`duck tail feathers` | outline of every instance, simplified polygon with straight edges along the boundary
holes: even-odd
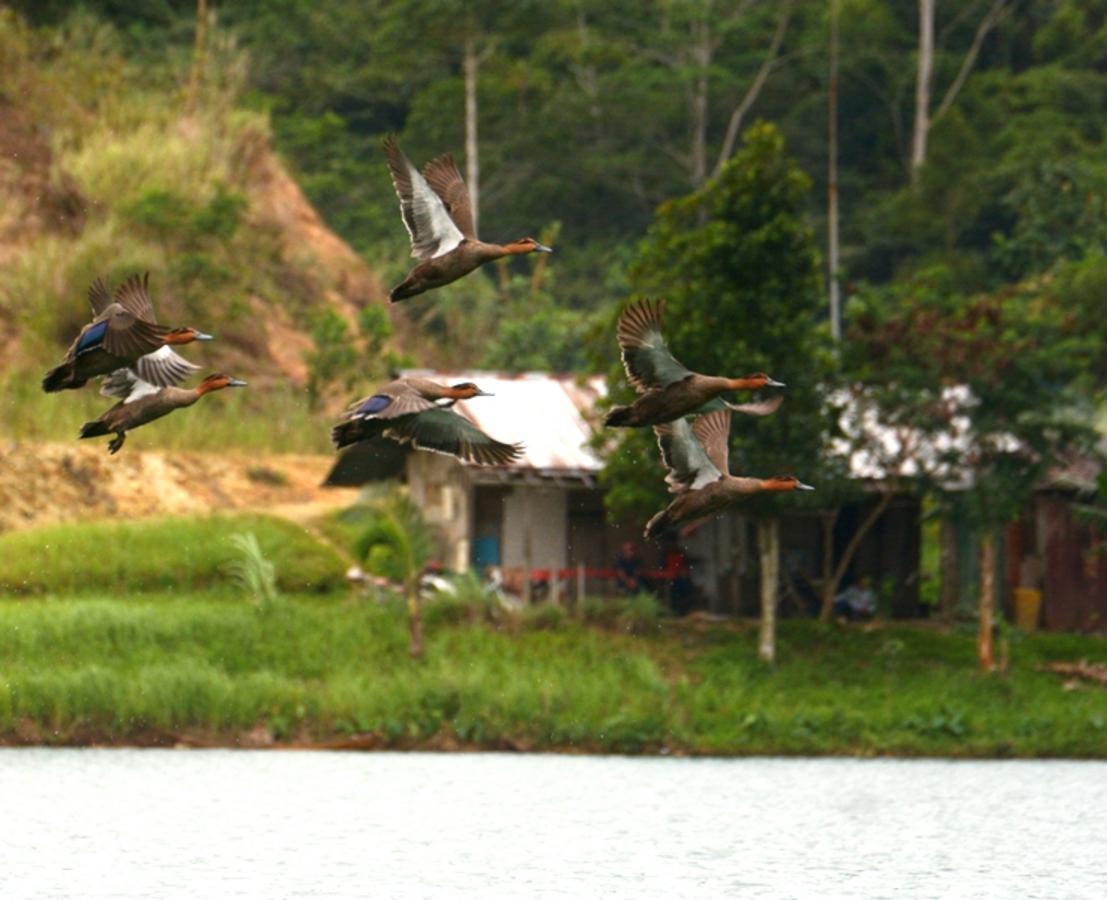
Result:
[[[48,393],[61,391],[70,388],[80,387],[84,382],[78,384],[73,382],[73,373],[70,364],[64,363],[49,371],[44,377],[42,383],[43,390]]]
[[[649,540],[653,540],[661,536],[661,535],[670,524],[669,509],[664,509],[653,516],[648,522],[645,529],[644,534],[645,539]]]
[[[82,439],[106,435],[112,433],[112,430],[99,420],[96,420],[85,423],[80,429],[79,438]]]
[[[633,425],[632,416],[632,408],[629,406],[616,406],[609,411],[604,419],[604,425],[610,427],[627,427]]]

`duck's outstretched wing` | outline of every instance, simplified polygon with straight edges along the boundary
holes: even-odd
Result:
[[[131,403],[145,396],[159,392],[161,388],[142,379],[131,368],[119,368],[102,380],[99,392],[102,396],[120,399],[125,404]]]
[[[92,312],[94,318],[101,316],[112,302],[110,293],[102,277],[97,277],[89,287],[87,296]]]
[[[693,436],[702,446],[711,463],[723,474],[729,474],[729,437],[731,422],[731,412],[723,409],[695,419],[691,427]]]
[[[693,373],[671,355],[661,334],[661,318],[665,305],[665,301],[645,299],[631,304],[621,314],[617,328],[617,339],[622,352],[622,359],[628,380],[640,393],[655,388],[663,388],[689,377]]]
[[[145,272],[142,276],[132,275],[117,288],[114,295],[114,301],[122,306],[137,318],[152,323],[156,323],[156,318],[148,289],[149,273]]]
[[[443,154],[424,166],[423,174],[430,187],[442,201],[450,217],[465,238],[476,240],[471,198],[466,185],[451,154]]]
[[[385,436],[402,443],[408,443],[417,448],[452,455],[467,461],[483,465],[506,465],[521,456],[523,449],[521,444],[507,444],[494,440],[463,417],[449,409],[433,408],[390,424],[383,432]]]
[[[158,387],[175,386],[195,372],[199,371],[201,367],[190,362],[178,354],[167,344],[157,350],[141,357],[137,360],[134,367],[140,379]]]
[[[383,144],[393,184],[400,201],[402,217],[411,239],[413,257],[427,259],[438,257],[456,248],[465,237],[450,215],[441,197],[434,192],[424,177],[411,163],[401,151],[392,136],[388,136]]]
[[[159,349],[164,346],[163,336],[167,333],[168,329],[138,315],[115,300],[109,307],[105,315],[106,328],[103,333],[102,343],[105,350],[114,356],[129,360],[136,360]]]
[[[705,404],[695,411],[695,415],[706,415],[714,411],[726,410],[752,416],[766,416],[775,412],[781,405],[784,399],[782,395],[778,395],[765,400],[739,404],[732,404],[718,397]]]
[[[692,427],[685,418],[668,423],[654,426],[663,463],[669,472],[665,479],[671,493],[679,493],[689,490],[696,490],[721,478],[726,468],[720,469],[700,441],[694,436]]]

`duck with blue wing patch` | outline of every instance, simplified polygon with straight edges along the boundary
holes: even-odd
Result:
[[[522,445],[503,443],[492,438],[450,408],[458,400],[490,395],[471,382],[450,386],[442,385],[425,378],[405,377],[381,386],[372,396],[353,402],[332,430],[332,440],[339,449],[361,441],[382,437],[418,448],[451,455],[482,465],[506,465],[521,456]]]
[[[120,368],[133,367],[140,378],[160,387],[176,384],[198,368],[174,352],[171,346],[212,339],[208,335],[190,327],[170,329],[156,322],[148,291],[148,274],[142,277],[132,275],[110,298],[103,279],[97,279],[89,289],[88,297],[94,316],[93,321],[83,328],[70,347],[63,362],[46,374],[42,383],[44,392],[81,388],[90,378],[109,374]]]

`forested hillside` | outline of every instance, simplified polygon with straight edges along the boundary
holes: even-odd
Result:
[[[822,229],[826,205],[828,75],[831,51],[830,4],[821,0],[636,3],[552,0],[503,3],[448,0],[335,0],[324,5],[304,0],[210,0],[204,4],[215,25],[208,41],[234,41],[248,52],[244,73],[253,106],[270,109],[277,145],[328,222],[390,277],[404,268],[404,240],[379,152],[380,137],[396,131],[415,161],[448,150],[466,156],[466,92],[471,86],[477,129],[480,227],[491,238],[543,233],[558,243],[559,257],[541,286],[562,308],[590,311],[608,302],[621,285],[620,259],[646,228],[658,203],[701,186],[736,148],[738,132],[758,117],[779,123],[792,153],[813,181],[809,213]],[[920,5],[916,0],[840,0],[838,79],[842,270],[848,284],[887,282],[938,259],[955,270],[959,290],[978,290],[1044,270],[1058,258],[1098,250],[1104,238],[1104,97],[1107,86],[1107,4],[1095,0],[983,0],[935,3],[931,78],[919,93]],[[131,58],[164,69],[168,59],[184,74],[194,42],[195,0],[88,0],[86,14],[111,22]],[[72,20],[71,4],[60,0],[15,3],[37,23],[56,26]],[[526,283],[499,285],[501,298],[533,308]],[[476,282],[452,290],[469,302],[485,300]],[[510,347],[474,347],[472,352],[511,356]],[[917,116],[922,95],[928,116]]]
[[[830,102],[838,103],[836,152],[846,333],[860,315],[928,285],[952,299],[1032,284],[1051,303],[1086,305],[1106,288],[1107,3],[1097,0],[973,0],[963,3],[908,0],[739,0],[659,3],[529,0],[512,3],[448,0],[235,0],[87,0],[77,9],[64,0],[17,0],[5,31],[31,26],[36,50],[24,59],[36,79],[47,73],[57,95],[22,107],[69,168],[92,204],[113,202],[112,226],[83,251],[82,276],[112,247],[115,269],[147,260],[188,291],[218,284],[216,272],[232,273],[240,244],[268,239],[256,228],[239,228],[242,146],[272,141],[323,218],[390,284],[407,270],[407,246],[379,146],[393,132],[415,162],[452,150],[472,185],[483,236],[500,240],[531,234],[558,250],[551,259],[506,263],[403,306],[395,315],[429,337],[410,352],[446,364],[572,369],[603,366],[607,339],[593,343],[630,287],[627,268],[659,205],[708,185],[741,146],[743,130],[760,118],[778,125],[788,153],[812,182],[803,202],[817,248],[827,248]],[[298,322],[317,346],[299,345],[293,354],[314,361],[317,387],[347,382],[343,368],[380,348],[389,328],[381,321],[339,322],[314,312]],[[160,143],[170,121],[176,172],[116,204],[117,142]],[[218,157],[224,173],[199,190],[167,188],[190,170],[195,145]],[[195,144],[166,107],[171,98],[206,112],[187,121],[208,121],[221,103],[219,125]],[[292,311],[311,286],[281,283]],[[140,238],[159,255],[118,252]],[[90,121],[113,145],[84,135]]]

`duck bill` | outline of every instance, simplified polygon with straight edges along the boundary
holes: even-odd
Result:
[[[228,387],[243,387],[247,386],[248,382],[240,379],[235,378],[231,378],[228,383]]]
[[[801,482],[796,486],[796,490],[803,491],[814,491],[816,487]]]
[[[787,386],[785,383],[778,381],[774,379],[769,379],[766,386],[773,387],[783,388]]]
[[[214,336],[209,334],[200,332],[196,332],[194,336],[194,340],[199,341],[209,341],[214,340]]]
[[[477,396],[488,397],[495,396],[494,393],[489,392],[478,389],[473,396]]]
[[[553,253],[553,249],[545,245],[536,242],[535,248],[534,248],[536,252]]]

